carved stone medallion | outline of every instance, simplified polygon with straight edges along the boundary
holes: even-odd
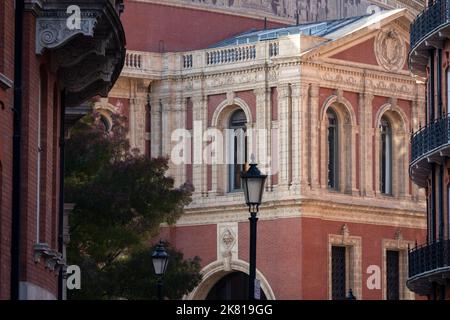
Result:
[[[400,69],[404,66],[406,59],[406,47],[402,39],[394,29],[387,30],[381,30],[378,34],[375,41],[375,53],[378,64],[382,66],[387,70],[391,71],[395,71]]]

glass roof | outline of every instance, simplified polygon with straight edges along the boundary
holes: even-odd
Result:
[[[210,48],[214,48],[226,46],[243,44],[275,39],[279,38],[280,36],[301,34],[304,35],[309,35],[322,37],[339,29],[347,25],[371,15],[364,15],[353,17],[326,21],[305,23],[293,26],[279,28],[256,30],[251,30],[212,45]]]

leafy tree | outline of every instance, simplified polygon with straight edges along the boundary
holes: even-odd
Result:
[[[124,117],[114,116],[112,130],[107,133],[95,113],[82,118],[72,129],[70,138],[66,144],[65,201],[76,204],[70,216],[71,241],[68,250],[68,263],[80,265],[82,272],[82,289],[69,292],[71,299],[112,299],[116,298],[137,299],[148,299],[155,298],[155,278],[151,261],[152,248],[148,245],[153,237],[157,234],[161,223],[173,224],[183,212],[184,206],[190,203],[192,187],[187,184],[175,189],[173,178],[166,176],[168,161],[164,158],[151,159],[130,149],[126,134],[127,130],[124,124]],[[200,266],[199,258],[183,260],[183,254],[169,246],[171,257],[168,268],[166,283],[166,296],[172,299],[180,298],[195,287],[200,280],[199,272]]]

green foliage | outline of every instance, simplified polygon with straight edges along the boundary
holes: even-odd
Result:
[[[94,299],[111,298],[144,299],[154,298],[154,274],[150,256],[152,251],[147,244],[158,232],[160,223],[173,224],[183,212],[183,207],[190,203],[192,187],[187,184],[175,189],[173,179],[165,175],[168,168],[168,161],[164,158],[150,159],[130,149],[126,134],[123,118],[114,117],[111,132],[106,132],[96,114],[85,116],[72,130],[70,138],[66,144],[66,168],[65,201],[76,205],[70,216],[71,240],[68,250],[68,263],[80,265],[82,272],[82,289],[70,291],[71,298]],[[182,254],[170,247],[172,257],[169,266],[167,281],[167,297],[175,299],[193,289],[199,280],[200,263],[198,258],[184,261]]]

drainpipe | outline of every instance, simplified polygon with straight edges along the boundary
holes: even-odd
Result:
[[[66,110],[65,101],[66,91],[62,89],[60,102],[61,106],[60,121],[60,164],[59,169],[60,167],[59,175],[60,173],[59,198],[59,209],[58,216],[59,214],[58,225],[58,250],[60,253],[64,253],[64,189],[65,157],[65,108]],[[64,268],[60,268],[58,278],[58,300],[64,300]],[[66,259],[68,257],[65,256],[62,258]]]
[[[23,35],[24,5],[24,0],[19,0],[15,2],[15,29],[14,52],[14,93],[13,116],[13,155],[12,186],[12,226],[11,249],[11,267],[10,290],[11,300],[19,300],[20,264],[20,242],[21,196],[20,192],[21,176],[21,121],[22,97],[22,67]]]

